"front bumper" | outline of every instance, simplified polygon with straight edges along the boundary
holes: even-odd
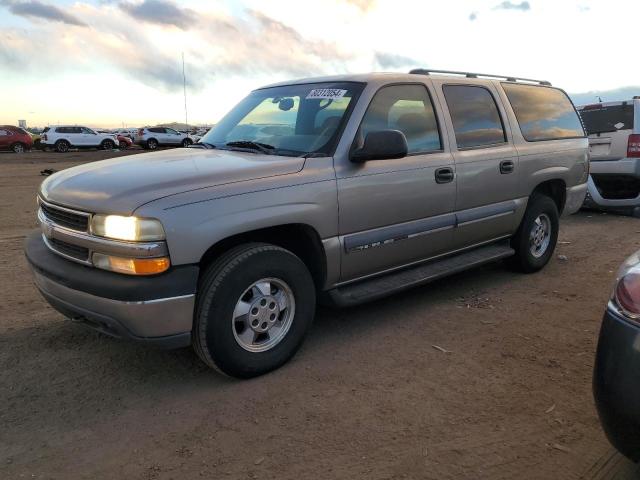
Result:
[[[631,323],[615,311],[615,307],[610,304],[604,315],[597,350],[593,379],[593,390],[597,409],[604,430],[611,443],[624,455],[635,461],[640,460],[640,327]]]
[[[575,186],[566,188],[566,196],[565,205],[562,213],[566,216],[571,215],[575,213],[580,209],[583,204],[587,191],[587,184],[583,183]]]
[[[160,275],[148,277],[136,277],[105,271],[75,263],[60,257],[47,248],[40,232],[35,232],[26,238],[25,253],[34,274],[36,286],[47,301],[58,311],[72,320],[80,322],[111,336],[150,343],[167,348],[176,348],[190,345],[197,282],[199,270],[197,266],[191,265],[174,267]]]

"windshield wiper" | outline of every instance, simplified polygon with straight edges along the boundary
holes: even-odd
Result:
[[[246,149],[256,150],[262,153],[267,154],[271,154],[275,148],[274,146],[263,143],[246,140],[239,140],[226,143],[226,146],[232,147],[236,147]]]

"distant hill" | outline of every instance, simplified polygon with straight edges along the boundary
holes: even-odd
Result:
[[[640,96],[640,86],[630,86],[626,87],[610,90],[596,90],[583,93],[572,93],[568,94],[576,105],[582,105],[586,104],[597,103],[599,98],[601,98],[603,102],[608,102],[625,100],[629,100],[636,96]]]
[[[179,122],[172,122],[168,123],[161,123],[156,126],[172,128],[176,130],[190,130],[197,129],[205,127],[211,127],[208,125],[197,125],[187,124]]]

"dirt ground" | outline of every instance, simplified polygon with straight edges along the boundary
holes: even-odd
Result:
[[[640,472],[610,448],[599,426],[591,395],[591,374],[599,325],[615,270],[627,255],[639,248],[640,221],[632,218],[585,212],[563,220],[556,258],[540,273],[527,276],[510,272],[498,263],[364,306],[343,310],[320,309],[308,340],[292,362],[272,374],[249,381],[230,380],[206,369],[190,350],[163,351],[110,339],[67,321],[44,302],[34,288],[22,252],[23,238],[35,225],[35,196],[42,168],[64,169],[85,161],[136,152],[111,152],[0,154],[0,442],[0,478],[113,479],[253,478],[268,479],[634,479]]]

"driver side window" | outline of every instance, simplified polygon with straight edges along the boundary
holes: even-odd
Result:
[[[363,139],[369,132],[390,129],[402,131],[407,139],[408,154],[426,153],[443,150],[435,113],[431,99],[426,87],[419,85],[392,85],[380,89],[373,98],[362,121],[360,129]]]

